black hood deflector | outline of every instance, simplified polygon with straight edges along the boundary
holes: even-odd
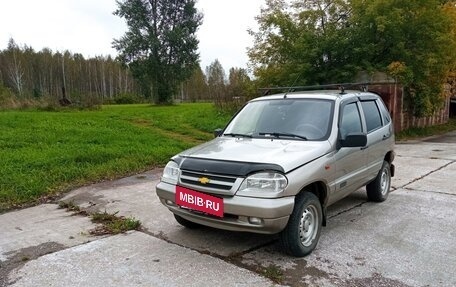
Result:
[[[215,174],[237,176],[246,176],[253,173],[257,172],[266,171],[274,171],[282,173],[285,173],[284,169],[280,166],[276,164],[260,163],[239,162],[235,161],[229,161],[206,159],[187,157],[176,157],[172,159],[179,164],[181,169],[190,171]]]

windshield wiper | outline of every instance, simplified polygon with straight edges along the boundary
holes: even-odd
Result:
[[[264,136],[273,136],[277,138],[282,137],[288,137],[299,138],[305,140],[309,140],[304,136],[303,136],[295,134],[290,133],[274,132],[262,132],[258,134]]]
[[[226,136],[239,137],[243,137],[252,138],[252,135],[247,134],[235,133],[225,133],[222,135]]]

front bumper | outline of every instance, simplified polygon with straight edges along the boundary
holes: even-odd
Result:
[[[225,216],[222,218],[215,217],[186,209],[180,207],[175,204],[175,185],[161,182],[156,187],[156,192],[162,203],[172,212],[188,220],[199,224],[221,229],[236,231],[243,231],[257,233],[272,234],[277,233],[283,230],[288,222],[289,217],[293,210],[294,204],[294,197],[287,197],[270,199],[268,198],[257,198],[238,196],[235,195],[227,198],[223,198]]]

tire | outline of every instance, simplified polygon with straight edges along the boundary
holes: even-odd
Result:
[[[174,216],[177,222],[181,225],[187,228],[191,229],[195,229],[200,227],[201,225],[197,223],[192,222],[178,215],[174,214]]]
[[[378,202],[382,202],[386,200],[388,196],[390,190],[391,184],[391,170],[389,162],[384,161],[382,167],[379,172],[377,176],[373,181],[366,185],[367,196],[370,201]]]
[[[321,233],[323,214],[321,204],[317,196],[309,192],[304,192],[297,196],[294,208],[287,225],[284,230],[280,234],[280,242],[284,251],[290,255],[297,257],[302,257],[311,253],[315,248],[318,242]]]

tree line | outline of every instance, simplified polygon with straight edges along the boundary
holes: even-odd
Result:
[[[67,51],[54,52],[46,47],[38,52],[28,45],[20,46],[11,38],[6,49],[0,51],[0,99],[16,101],[59,102],[68,104],[73,102],[83,105],[90,105],[96,103],[108,102],[120,97],[138,93],[138,87],[129,69],[111,57],[100,56],[86,59],[80,54]]]
[[[153,95],[151,91],[143,88],[127,66],[109,56],[100,56],[86,59],[80,53],[60,52],[54,52],[47,47],[37,52],[32,47],[25,45],[19,45],[11,38],[6,49],[0,51],[0,106],[7,106],[12,103],[24,103],[31,104],[35,103],[58,105],[64,103],[82,106],[90,106],[100,104],[149,102],[153,101]],[[221,109],[235,109],[247,100],[256,95],[255,84],[250,78],[246,69],[230,67],[228,77],[220,62],[216,59],[204,71],[198,63],[191,72],[190,77],[182,82],[173,94],[171,100],[176,101],[194,102],[201,101],[212,101]]]

